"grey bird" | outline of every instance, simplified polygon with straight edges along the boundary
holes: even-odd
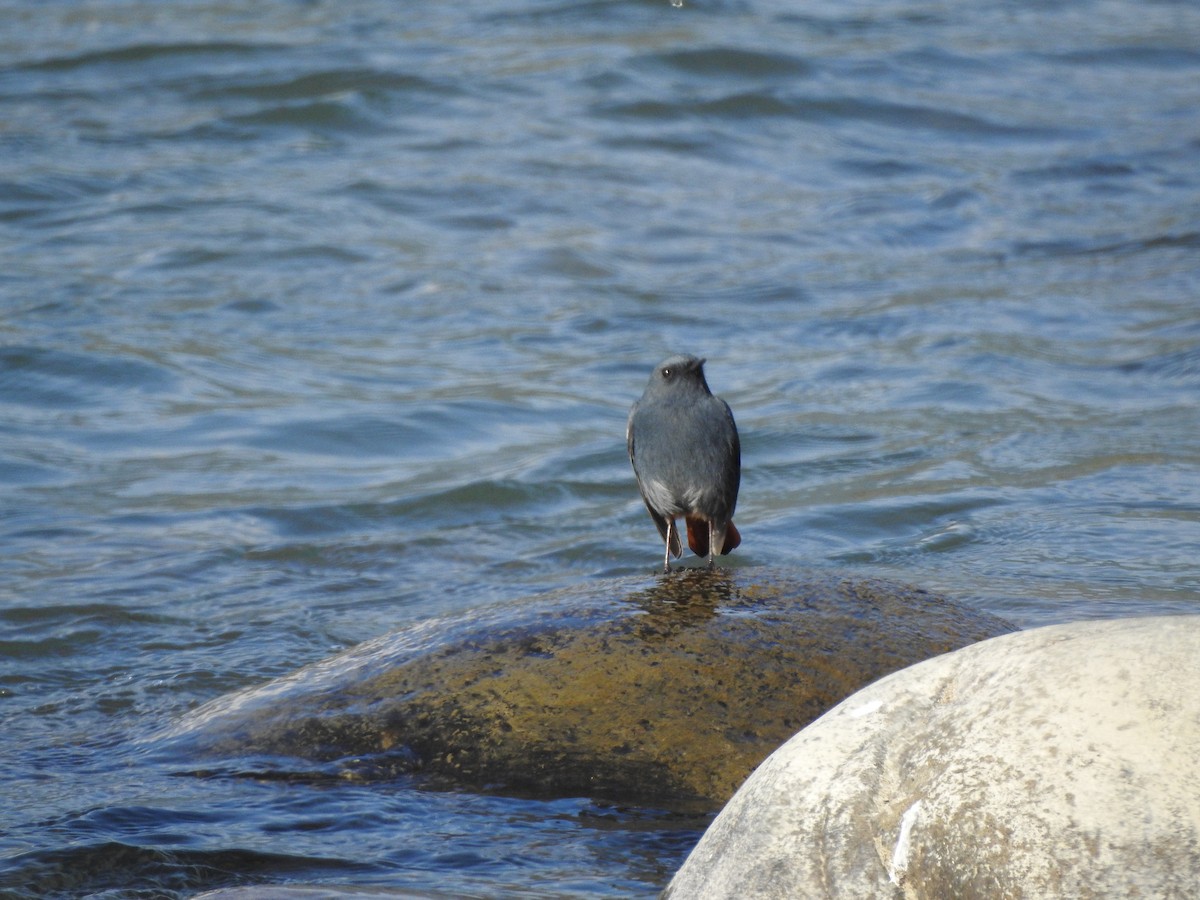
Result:
[[[740,440],[729,404],[711,393],[703,372],[704,359],[686,355],[673,356],[656,366],[641,398],[632,405],[627,423],[627,449],[642,498],[665,543],[664,572],[670,572],[670,557],[683,555],[676,519],[682,515],[686,523],[689,546],[697,556],[707,556],[712,567],[714,553],[727,554],[739,545],[741,537],[732,520],[740,483]]]

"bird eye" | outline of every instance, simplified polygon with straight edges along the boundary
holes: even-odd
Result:
[[[668,367],[663,367],[661,371],[662,377],[665,379],[670,377],[673,371]]]

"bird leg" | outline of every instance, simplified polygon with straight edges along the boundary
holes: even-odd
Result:
[[[665,538],[665,542],[664,565],[663,570],[666,575],[672,571],[669,563],[671,550],[672,539],[672,533],[676,526],[673,518],[667,518],[668,526]]]
[[[714,554],[717,550],[715,542],[715,524],[713,520],[709,520],[708,523],[709,540],[708,545],[708,569],[714,568]]]

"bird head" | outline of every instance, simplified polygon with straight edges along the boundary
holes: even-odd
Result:
[[[649,387],[654,393],[662,393],[701,389],[705,393],[710,393],[703,370],[705,359],[681,354],[672,356],[660,363],[651,375]]]

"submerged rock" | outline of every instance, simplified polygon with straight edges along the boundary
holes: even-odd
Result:
[[[267,759],[277,777],[307,771],[295,761],[312,760],[339,777],[417,776],[427,784],[549,796],[586,796],[699,810],[717,809],[774,748],[854,690],[907,665],[1013,629],[1009,624],[924,591],[897,583],[751,568],[730,571],[693,569],[667,576],[598,581],[532,599],[429,620],[380,638],[259,688],[216,700],[192,714],[167,735],[173,752]]]
[[[856,693],[790,740],[757,769],[720,813],[663,895],[680,898],[794,898],[1193,897],[1200,882],[1200,696],[1194,681],[1200,650],[1200,615],[1066,624],[999,637],[898,672]]]

